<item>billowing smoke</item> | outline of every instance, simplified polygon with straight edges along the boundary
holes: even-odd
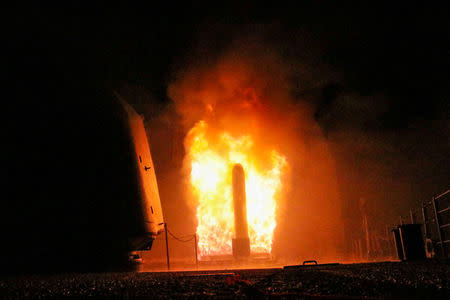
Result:
[[[272,149],[286,158],[287,164],[286,172],[282,175],[282,187],[277,200],[276,217],[277,223],[273,240],[273,254],[280,258],[304,259],[311,258],[332,259],[337,257],[338,242],[342,240],[342,227],[340,219],[340,201],[338,193],[334,161],[328,145],[318,124],[314,119],[314,108],[305,101],[299,101],[293,96],[292,69],[276,48],[253,36],[235,39],[230,47],[213,60],[201,60],[180,71],[169,88],[169,96],[174,102],[176,111],[180,116],[186,133],[200,120],[205,120],[210,129],[209,134],[213,136],[210,141],[217,139],[217,132],[227,131],[231,136],[238,138],[249,135],[256,146],[249,153],[260,166],[271,165],[270,154]],[[184,196],[195,207],[198,203],[193,195],[188,183],[186,183]],[[193,166],[188,158],[184,164],[186,181]],[[191,143],[187,140],[186,148]]]
[[[425,108],[429,100],[436,111],[431,122],[429,116],[414,116],[410,110],[421,105],[401,99],[412,93],[405,89],[415,87],[405,81],[407,77],[396,78],[391,74],[385,74],[395,81],[397,94],[389,93],[379,80],[367,76],[374,71],[373,50],[366,50],[356,56],[368,65],[367,69],[355,69],[356,62],[349,58],[365,49],[357,46],[348,53],[342,52],[349,40],[336,34],[336,45],[325,43],[327,36],[321,38],[320,31],[298,29],[284,30],[277,26],[255,26],[246,29],[216,26],[212,32],[207,32],[198,38],[198,43],[181,55],[169,82],[168,95],[172,101],[163,114],[149,122],[149,130],[165,217],[175,233],[192,234],[197,230],[196,209],[199,201],[193,193],[189,178],[192,166],[189,162],[186,137],[191,129],[201,120],[207,121],[212,137],[226,129],[235,139],[249,134],[258,146],[252,153],[259,164],[270,163],[267,153],[273,150],[286,157],[287,166],[283,174],[281,196],[277,199],[276,220],[272,251],[276,258],[296,260],[316,258],[320,260],[351,259],[367,259],[368,249],[364,249],[365,237],[362,215],[367,214],[376,225],[373,231],[382,236],[388,248],[391,240],[386,228],[398,222],[399,214],[407,214],[410,207],[418,207],[419,202],[448,188],[449,140],[448,102],[431,93],[430,98],[424,97],[421,104]],[[426,73],[420,73],[422,77],[414,78],[414,83],[426,80]],[[178,253],[193,256],[187,246]],[[393,63],[380,61],[385,65],[397,66]]]

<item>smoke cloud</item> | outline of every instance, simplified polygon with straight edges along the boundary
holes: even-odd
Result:
[[[184,141],[189,130],[200,120],[206,120],[211,126],[212,134],[225,129],[233,135],[251,134],[260,148],[259,160],[263,163],[268,157],[263,154],[270,148],[287,157],[288,168],[283,178],[283,190],[277,210],[277,223],[272,250],[276,257],[297,262],[302,259],[336,260],[353,258],[351,242],[362,238],[362,204],[370,207],[364,212],[384,227],[398,222],[398,217],[433,195],[448,188],[449,140],[448,102],[442,100],[432,121],[425,118],[408,119],[408,105],[398,110],[399,96],[385,91],[378,81],[355,82],[352,66],[348,67],[333,62],[338,46],[325,43],[320,31],[301,29],[284,30],[278,25],[227,26],[216,25],[213,31],[205,30],[175,65],[168,89],[168,96],[172,101],[161,116],[149,122],[149,132],[166,220],[177,233],[188,234],[195,232],[196,224],[195,211],[196,203],[192,196],[188,180],[190,168],[185,159]],[[402,76],[399,88],[406,86]],[[346,53],[344,57],[348,60],[352,53]]]
[[[278,49],[265,42],[258,36],[248,35],[234,40],[230,46],[218,56],[213,63],[208,59],[200,60],[177,74],[176,79],[169,87],[169,96],[174,102],[176,111],[181,117],[181,123],[186,133],[198,120],[205,120],[216,131],[225,130],[235,136],[250,134],[258,148],[258,152],[254,154],[262,165],[271,163],[267,154],[273,149],[287,158],[288,169],[282,181],[283,187],[277,210],[277,224],[273,245],[273,252],[276,257],[297,259],[315,257],[330,259],[338,256],[338,244],[342,237],[342,225],[340,219],[340,201],[338,193],[334,161],[327,142],[318,123],[314,120],[314,107],[306,101],[300,101],[294,97],[292,79],[294,75],[292,68],[280,54]],[[186,184],[188,202],[195,204],[195,200],[189,199],[189,185]],[[185,165],[185,176],[188,176],[190,165]]]

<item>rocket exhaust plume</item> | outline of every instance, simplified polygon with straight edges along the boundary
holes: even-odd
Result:
[[[205,258],[233,254],[233,238],[249,237],[251,252],[256,253],[271,253],[273,235],[276,224],[276,198],[281,188],[281,175],[287,163],[285,157],[280,155],[275,150],[263,151],[255,145],[254,136],[246,135],[239,137],[233,137],[226,131],[218,130],[209,125],[204,121],[199,121],[190,131],[187,136],[186,145],[188,152],[188,162],[190,166],[190,184],[198,202],[196,209],[198,224],[197,228],[199,251],[201,257]],[[237,224],[239,228],[235,228],[235,216],[232,211],[234,206],[238,208]],[[237,198],[232,196],[237,193]],[[242,166],[236,168],[236,164]],[[236,184],[232,183],[237,180]]]
[[[248,233],[247,214],[246,200],[245,179],[245,175],[244,170],[241,164],[235,164],[232,171],[232,185],[233,195],[234,215],[235,233],[235,237],[232,242],[233,257],[238,258],[248,257],[250,254],[250,242]]]
[[[244,258],[250,254],[257,256],[292,259],[296,261],[310,258],[313,252],[315,258],[336,257],[337,243],[340,239],[340,207],[333,159],[321,130],[314,118],[313,109],[306,103],[293,98],[290,70],[281,56],[258,41],[238,40],[235,45],[218,57],[214,64],[207,60],[202,60],[181,70],[176,79],[169,87],[169,97],[174,100],[174,107],[185,132],[183,169],[185,197],[193,212],[193,221],[198,237],[198,251],[200,259],[207,260],[232,255]]]

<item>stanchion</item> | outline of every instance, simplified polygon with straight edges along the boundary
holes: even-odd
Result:
[[[168,232],[167,225],[168,224],[164,223],[165,233],[166,250],[167,265],[167,269],[170,270],[170,260],[169,255],[168,238]]]
[[[195,250],[195,255],[196,267],[198,271],[198,260],[197,245],[197,236],[198,235],[194,234]]]

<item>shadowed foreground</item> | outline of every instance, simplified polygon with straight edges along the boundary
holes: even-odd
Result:
[[[433,262],[421,262],[417,263],[379,263],[310,267],[293,270],[271,269],[205,271],[185,272],[133,273],[101,273],[3,277],[0,281],[0,295],[19,297],[66,296],[118,296],[128,298],[143,296],[166,298],[181,297],[271,297],[275,296],[308,298],[365,297],[448,298],[450,294],[450,269],[449,264]]]

